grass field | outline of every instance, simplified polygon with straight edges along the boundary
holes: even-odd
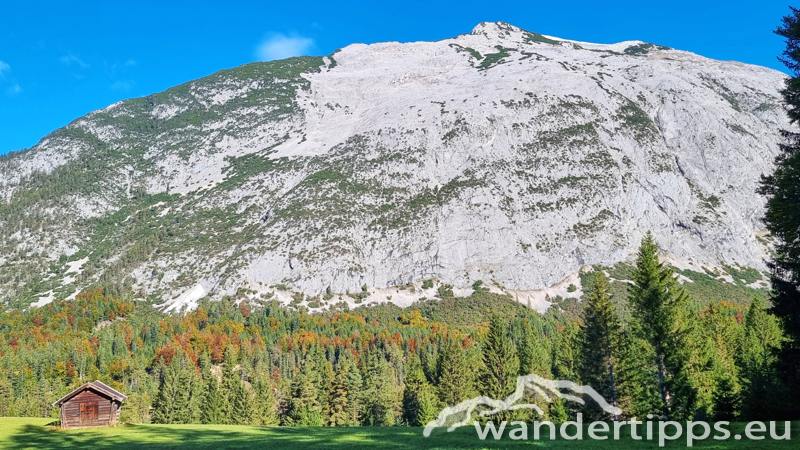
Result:
[[[531,426],[530,441],[512,441],[505,435],[503,440],[495,441],[489,436],[486,441],[479,440],[474,427],[463,427],[451,433],[435,434],[428,438],[422,437],[422,428],[388,427],[332,428],[275,428],[250,426],[160,425],[129,425],[101,429],[64,431],[48,425],[52,419],[14,418],[0,418],[0,449],[94,449],[103,448],[126,449],[189,449],[193,450],[262,449],[328,449],[341,450],[378,449],[503,449],[507,448],[598,449],[659,449],[657,441],[635,441],[628,437],[619,441],[572,441],[563,439],[534,441]],[[712,439],[696,442],[693,448],[714,449],[798,449],[796,441],[800,440],[800,421],[792,425],[792,440],[775,441],[768,438],[763,441],[738,440],[716,441]],[[665,443],[665,448],[675,449],[687,447],[685,439]],[[744,424],[735,424],[730,427],[732,434],[743,433]],[[778,427],[779,435],[783,432],[782,423]]]

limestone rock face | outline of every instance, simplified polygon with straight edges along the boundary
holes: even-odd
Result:
[[[570,41],[528,32],[504,23],[482,23],[469,34],[437,42],[353,44],[327,57],[250,64],[218,73],[148,97],[121,102],[82,118],[55,132],[28,151],[0,161],[0,244],[0,298],[65,296],[96,280],[115,281],[170,302],[183,293],[195,303],[197,291],[217,298],[244,288],[258,293],[277,283],[312,296],[324,292],[358,292],[365,283],[376,302],[389,296],[382,289],[431,278],[463,288],[479,280],[517,293],[556,285],[586,264],[610,264],[626,259],[650,229],[664,250],[681,260],[764,268],[764,240],[759,234],[765,200],[755,192],[761,175],[770,171],[779,145],[778,129],[789,127],[779,100],[785,75],[763,67],[707,59],[694,54],[636,41],[605,45]],[[89,257],[78,270],[66,275],[67,264]]]

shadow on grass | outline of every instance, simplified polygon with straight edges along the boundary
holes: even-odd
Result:
[[[536,441],[530,436],[531,440],[512,441],[507,438],[495,442],[491,437],[481,442],[473,427],[463,427],[451,433],[441,431],[428,438],[422,437],[422,428],[390,427],[318,428],[293,428],[248,426],[184,425],[129,425],[110,428],[65,431],[33,424],[27,424],[20,427],[1,447],[16,449],[95,449],[108,448],[128,450],[161,449],[221,450],[234,449],[319,449],[342,450],[377,449],[411,450],[416,449],[477,449],[540,448],[573,450],[582,449],[598,449],[659,448],[657,441],[636,441],[625,435],[621,441],[606,440],[602,441],[571,441],[563,439]],[[751,449],[754,443],[747,440],[734,440],[718,441],[709,439],[695,443],[696,447],[726,449]],[[769,441],[758,443],[761,448],[794,449],[791,441]],[[685,440],[669,441],[667,447],[686,448]],[[794,422],[792,435],[796,438],[800,429],[800,422]],[[744,424],[735,424],[730,431],[742,432]]]
[[[320,449],[347,450],[380,448],[402,450],[434,448],[443,449],[454,448],[485,448],[487,443],[479,441],[474,433],[460,432],[442,434],[428,438],[422,437],[422,428],[386,427],[320,428],[240,427],[187,425],[130,425],[101,429],[66,431],[29,424],[21,427],[18,432],[11,436],[9,442],[14,449],[87,449],[108,448],[132,450],[157,449],[225,450],[230,449]],[[507,448],[511,442],[504,442],[500,447]]]

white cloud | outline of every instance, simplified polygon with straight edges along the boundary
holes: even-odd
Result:
[[[300,36],[286,36],[282,34],[275,34],[265,40],[257,47],[256,52],[257,57],[263,61],[269,61],[303,55],[314,47],[314,40]]]
[[[75,64],[81,68],[85,69],[91,66],[85,62],[71,52],[66,55],[61,57],[60,60],[61,63],[69,66],[70,65]]]
[[[137,61],[132,59],[128,59],[124,64],[124,66],[133,66],[137,65]]]
[[[20,94],[22,91],[22,87],[21,89],[20,85],[16,83],[6,89],[6,93],[11,96]]]
[[[9,65],[1,60],[0,61],[0,78],[4,78],[4,74],[5,72],[9,72],[11,69]]]

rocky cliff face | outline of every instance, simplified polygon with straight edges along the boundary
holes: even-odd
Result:
[[[392,296],[388,287],[434,278],[461,288],[480,280],[519,293],[555,285],[586,264],[608,264],[627,259],[647,230],[652,230],[662,247],[679,260],[763,268],[764,240],[759,233],[764,200],[755,193],[760,176],[770,170],[778,142],[777,129],[788,126],[778,97],[785,75],[767,68],[708,59],[689,53],[636,41],[605,45],[569,41],[528,32],[503,23],[482,23],[469,34],[438,42],[355,44],[327,56],[251,64],[218,73],[148,97],[124,101],[85,116],[44,138],[34,149],[0,160],[0,298],[45,302],[97,281],[124,283],[145,294],[192,303],[200,295],[223,296],[244,287],[252,292],[272,292],[277,283],[302,293],[359,291],[365,283],[375,300]]]

